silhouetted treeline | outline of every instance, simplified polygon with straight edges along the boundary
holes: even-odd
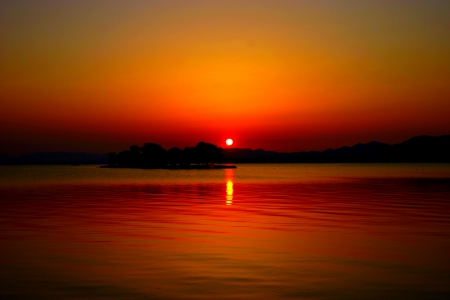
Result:
[[[126,167],[149,168],[163,168],[169,166],[188,166],[193,164],[196,165],[207,165],[221,162],[223,158],[223,149],[209,143],[200,142],[194,147],[186,147],[182,150],[176,147],[166,150],[159,145],[154,143],[146,143],[141,147],[136,145],[130,146],[130,149],[117,153],[114,152],[109,154],[108,159],[108,167]]]

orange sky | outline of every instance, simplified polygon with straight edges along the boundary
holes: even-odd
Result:
[[[101,153],[124,150],[130,145],[157,142],[165,148],[191,146],[202,140],[224,147],[226,137],[234,138],[236,147],[282,151],[321,150],[375,140],[393,143],[421,134],[434,135],[449,134],[450,120],[450,1],[167,1],[56,1],[0,1],[0,8],[0,154],[22,154],[37,151],[81,151]]]

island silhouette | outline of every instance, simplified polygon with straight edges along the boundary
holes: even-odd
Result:
[[[322,151],[296,152],[284,152],[266,151],[262,149],[238,148],[227,148],[223,149],[209,143],[200,142],[194,147],[187,147],[182,150],[176,147],[166,151],[160,145],[153,143],[146,143],[141,147],[134,145],[125,150],[118,153],[100,154],[92,154],[84,152],[39,152],[18,156],[0,154],[0,165],[67,164],[71,165],[88,164],[106,164],[110,167],[161,168],[208,168],[214,166],[213,168],[220,168],[222,163],[450,163],[450,135],[436,136],[417,136],[400,143],[391,145],[374,141],[365,144],[359,143],[351,147],[344,147]]]
[[[223,149],[213,144],[201,141],[194,147],[186,147],[182,150],[177,147],[172,148],[166,151],[163,147],[155,143],[146,143],[141,147],[136,145],[130,146],[130,150],[125,150],[118,153],[113,152],[108,155],[108,165],[103,167],[116,168],[140,168],[151,169],[158,168],[181,169],[207,169],[230,168],[236,168],[236,166],[228,165],[216,165],[222,161],[223,157]]]

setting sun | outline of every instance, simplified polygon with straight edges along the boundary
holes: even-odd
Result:
[[[230,146],[233,144],[233,140],[231,139],[227,139],[226,142],[227,145]]]

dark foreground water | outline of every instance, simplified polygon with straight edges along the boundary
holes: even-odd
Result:
[[[237,170],[148,170],[102,169],[95,166],[0,166],[0,299],[450,299],[450,165],[414,164],[343,164],[321,165],[290,164],[238,165]]]

